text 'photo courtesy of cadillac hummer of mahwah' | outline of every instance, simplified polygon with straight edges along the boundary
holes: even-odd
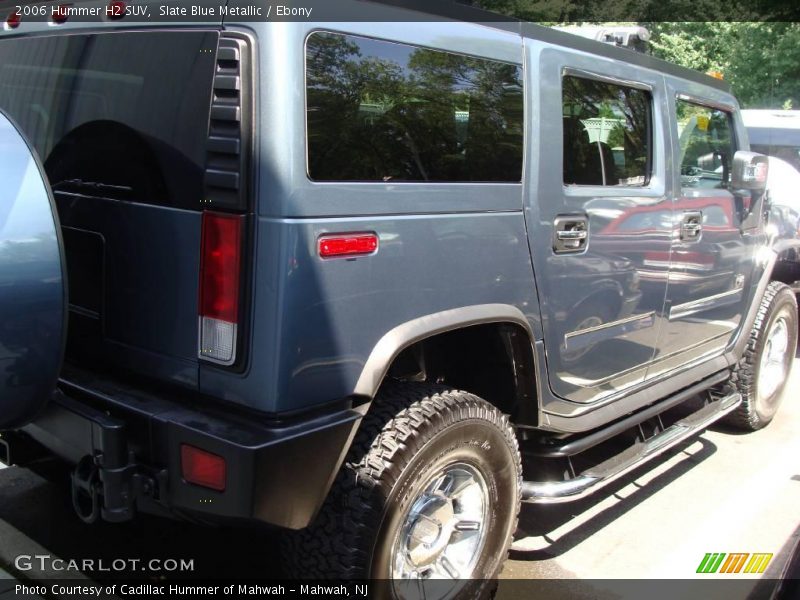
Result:
[[[500,22],[467,7],[460,19],[425,19],[397,5],[343,0],[328,4],[358,20],[239,21],[229,16],[177,25],[110,19],[58,22],[10,15],[0,35],[0,424],[5,461],[25,465],[26,456],[47,453],[70,463],[73,507],[84,521],[127,521],[140,512],[226,524],[266,523],[280,529],[287,574],[303,578],[439,580],[454,586],[498,576],[513,538],[521,503],[558,503],[581,499],[722,418],[744,430],[762,429],[776,416],[797,343],[797,306],[791,285],[800,279],[797,230],[775,227],[766,190],[767,158],[751,151],[736,99],[723,81],[633,51],[533,24]]]

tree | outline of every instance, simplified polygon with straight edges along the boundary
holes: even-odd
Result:
[[[719,71],[731,85],[734,93],[744,107],[761,108],[783,108],[800,105],[800,23],[776,22],[752,22],[668,23],[644,23],[652,32],[651,54],[678,64],[705,72],[710,70]]]

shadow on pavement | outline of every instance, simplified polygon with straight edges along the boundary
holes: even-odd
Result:
[[[716,445],[702,437],[690,439],[640,467],[586,499],[559,505],[523,505],[516,539],[527,536],[541,536],[551,544],[545,549],[528,551],[511,549],[509,559],[523,561],[538,561],[550,559],[561,555],[623,516],[629,511],[687,473],[693,468],[713,455],[717,449]],[[550,539],[549,534],[612,495],[621,500],[555,540]],[[680,453],[685,454],[685,458],[665,472],[658,475],[643,486],[636,483],[636,479]],[[619,491],[630,484],[635,485],[638,489],[627,497],[618,496]],[[687,454],[684,449],[699,441],[703,446],[697,453]]]

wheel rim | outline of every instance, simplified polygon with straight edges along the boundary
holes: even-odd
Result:
[[[758,401],[768,402],[782,386],[786,377],[787,367],[787,352],[789,348],[789,330],[785,319],[781,317],[774,322],[767,336],[759,367],[758,388]]]
[[[391,577],[397,579],[465,579],[470,577],[481,554],[486,537],[489,496],[485,479],[477,469],[465,463],[457,463],[446,467],[430,478],[421,492],[411,504],[393,543]]]

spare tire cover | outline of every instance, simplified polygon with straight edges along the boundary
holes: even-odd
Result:
[[[51,190],[42,166],[32,147],[12,121],[0,110],[0,430],[19,427],[32,420],[45,405],[55,386],[63,357],[66,328],[66,273],[59,225]]]

